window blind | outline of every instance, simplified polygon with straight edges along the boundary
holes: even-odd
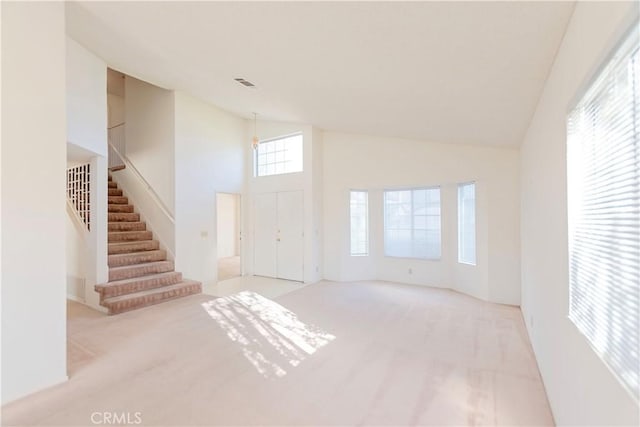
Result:
[[[350,191],[350,252],[351,256],[367,256],[369,253],[368,230],[368,191]]]
[[[569,317],[588,340],[592,347],[634,397],[639,401],[640,267],[640,150],[639,144],[640,86],[639,33],[637,29],[625,39],[568,116],[567,133],[568,201],[570,296]]]
[[[458,185],[458,262],[475,265],[476,263],[476,248],[475,203],[475,184],[472,183]]]
[[[384,233],[385,256],[432,259],[438,259],[441,255],[441,225],[440,188],[423,188],[397,191],[388,190],[384,192],[384,208],[385,214]]]

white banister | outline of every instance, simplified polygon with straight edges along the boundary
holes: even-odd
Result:
[[[91,201],[90,188],[91,178],[90,163],[79,165],[67,169],[67,199],[74,211],[85,226],[87,230],[91,230],[91,217],[90,213]]]

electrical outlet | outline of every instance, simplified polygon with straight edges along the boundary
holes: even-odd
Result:
[[[413,269],[411,268],[408,269],[408,274],[413,274]]]

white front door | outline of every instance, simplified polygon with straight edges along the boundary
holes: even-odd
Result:
[[[300,281],[304,280],[303,272],[304,256],[304,202],[303,191],[277,192],[277,208],[278,234],[277,243],[278,247],[277,252],[277,277],[289,280]]]
[[[303,267],[304,263],[304,202],[303,191],[290,191],[292,192],[269,193],[255,195],[254,210],[254,275],[298,281],[304,281]]]
[[[254,274],[260,276],[277,277],[277,229],[278,225],[277,216],[277,200],[276,193],[267,193],[255,195],[254,212]]]

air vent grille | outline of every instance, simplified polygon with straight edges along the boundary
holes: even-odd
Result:
[[[244,79],[245,78],[235,78],[234,80],[243,85],[247,87],[255,87],[255,85],[249,81]]]

